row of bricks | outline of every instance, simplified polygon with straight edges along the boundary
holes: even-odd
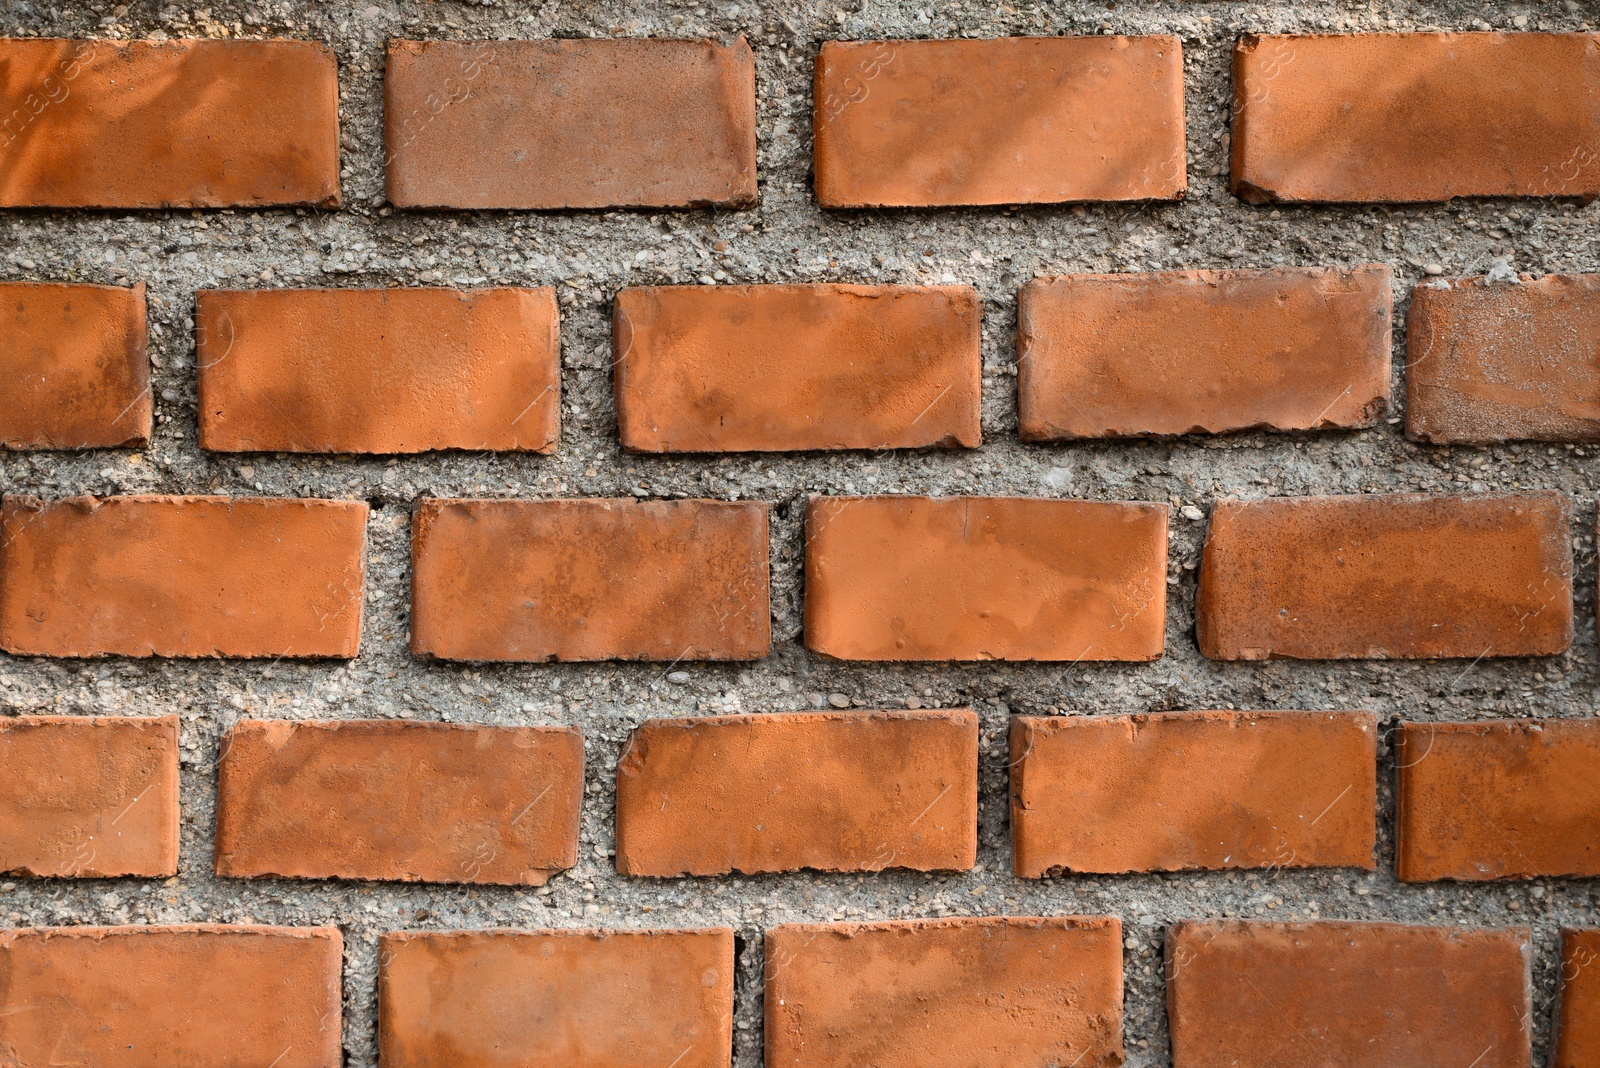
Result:
[[[387,196],[396,206],[471,209],[752,206],[758,197],[754,54],[742,37],[725,46],[710,40],[390,41],[384,83]],[[826,208],[904,207],[1181,199],[1187,188],[1182,47],[1174,36],[985,39],[981,40],[825,42],[815,66],[813,130],[817,198]],[[1424,202],[1471,196],[1594,198],[1600,191],[1600,49],[1591,33],[1415,33],[1243,37],[1234,50],[1232,188],[1248,202]],[[0,184],[0,206],[163,208],[339,203],[339,119],[336,59],[327,46],[305,41],[94,41],[0,40],[0,146],[13,160]]]
[[[764,1062],[767,1068],[1054,1068],[1112,1068],[1123,1063],[1123,948],[1121,922],[1107,915],[781,925],[764,932]],[[1286,923],[1186,920],[1167,929],[1165,971],[1174,1068],[1330,1064],[1350,1068],[1530,1068],[1535,1006],[1530,982],[1531,936],[1526,928],[1449,928],[1374,922]],[[641,1065],[728,1068],[733,1038],[735,937],[729,928],[629,930],[492,930],[388,933],[379,940],[378,1044],[384,1068],[618,1068]],[[210,1064],[335,1068],[341,1063],[341,933],[334,927],[173,926],[0,931],[0,1045],[21,1065],[96,1063],[108,1047],[125,1068]],[[1600,1056],[1600,929],[1563,931],[1553,1068],[1592,1068]]]
[[[1199,570],[1195,631],[1202,654],[1220,660],[1542,656],[1566,651],[1574,633],[1571,501],[1556,490],[1464,495],[1388,494],[1216,501]],[[1163,656],[1166,624],[1168,513],[1166,504],[1022,498],[815,497],[808,501],[805,544],[804,639],[807,648],[842,661],[1148,661]],[[0,505],[0,649],[19,656],[355,657],[359,648],[364,598],[366,503],[316,499],[136,496],[41,501],[8,495]],[[411,649],[416,656],[456,661],[755,660],[771,647],[768,505],[761,502],[422,498],[412,521]]]
[[[1358,267],[1063,276],[1032,281],[1019,292],[1017,344],[1019,435],[1025,441],[1372,426],[1390,405],[1392,297],[1388,267]],[[642,286],[620,290],[614,302],[613,359],[618,430],[624,447],[644,454],[974,446],[981,440],[980,298],[968,287],[817,285]],[[559,434],[560,356],[557,302],[552,288],[399,289],[200,291],[195,301],[200,445],[207,450],[394,454],[446,449],[554,451]],[[1600,351],[1600,274],[1497,280],[1478,278],[1430,281],[1414,289],[1407,326],[1408,435],[1441,443],[1600,440],[1595,351]],[[108,447],[147,443],[152,421],[143,288],[14,283],[0,285],[0,443],[13,450]]]
[[[1187,712],[1065,718],[1013,717],[1010,738],[1011,824],[1016,875],[1375,866],[1378,724],[1368,712]],[[634,729],[617,763],[615,853],[620,874],[656,877],[799,871],[966,870],[976,862],[980,729],[971,710],[793,713],[650,720]],[[539,885],[576,863],[584,772],[583,738],[575,728],[470,726],[383,721],[242,720],[225,735],[218,764],[215,869],[218,875]],[[1403,882],[1600,875],[1600,719],[1400,725],[1396,734],[1398,873]],[[168,876],[176,873],[179,823],[177,720],[168,718],[15,717],[0,722],[0,870],[47,876]]]

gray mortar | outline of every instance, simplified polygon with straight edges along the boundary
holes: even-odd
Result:
[[[376,936],[394,928],[732,925],[740,936],[734,1064],[761,1063],[760,931],[774,923],[981,914],[1116,914],[1125,926],[1127,1063],[1170,1064],[1160,959],[1164,925],[1187,916],[1386,919],[1438,924],[1533,925],[1538,1059],[1547,1049],[1558,928],[1600,922],[1600,885],[1579,880],[1401,886],[1394,880],[1392,754],[1383,744],[1379,869],[1015,879],[1010,875],[1005,738],[1008,714],[1226,708],[1374,709],[1385,721],[1594,715],[1600,674],[1595,627],[1595,446],[1422,447],[1403,440],[1396,413],[1371,431],[1023,447],[1015,438],[1015,290],[1033,276],[1067,272],[1388,262],[1396,271],[1396,411],[1403,405],[1403,318],[1411,288],[1431,263],[1451,274],[1486,272],[1499,257],[1531,273],[1600,271],[1599,204],[1493,201],[1410,207],[1266,208],[1241,204],[1225,190],[1230,45],[1244,31],[1589,28],[1600,16],[1595,3],[1301,2],[1292,5],[1135,0],[1045,5],[870,3],[858,10],[800,3],[240,2],[221,0],[193,17],[165,4],[0,0],[0,34],[44,36],[288,36],[326,41],[340,57],[345,208],[340,211],[0,212],[0,279],[149,284],[157,430],[149,450],[0,455],[4,491],[40,495],[209,492],[367,499],[373,503],[362,654],[350,663],[0,660],[0,702],[7,712],[180,713],[184,767],[181,875],[171,881],[14,879],[0,882],[3,925],[212,922],[340,925],[346,935],[344,1045],[350,1065],[375,1064]],[[1207,510],[1218,496],[1555,488],[1574,498],[1578,636],[1568,654],[1543,660],[1217,664],[1201,658],[1192,637],[1195,575],[1205,524],[1172,512],[1166,657],[1152,664],[849,665],[814,657],[799,644],[803,500],[808,493],[1000,494],[1161,501]],[[746,212],[392,213],[382,208],[381,81],[386,38],[474,39],[561,36],[731,36],[744,33],[756,51],[761,205]],[[1184,47],[1191,196],[1177,205],[822,213],[810,192],[810,70],[819,41],[836,38],[1105,34],[1176,33]],[[622,285],[693,282],[716,272],[732,281],[964,282],[984,298],[984,447],[975,451],[645,458],[619,451],[608,369],[610,296]],[[197,448],[192,292],[203,286],[377,286],[427,283],[557,285],[562,309],[562,432],[555,456],[451,454],[396,459],[208,455]],[[631,494],[772,501],[773,654],[756,664],[451,666],[414,661],[407,649],[409,506],[418,496],[599,496]],[[651,715],[823,708],[835,694],[863,707],[974,706],[983,720],[979,868],[967,873],[622,879],[611,862],[614,765],[628,730]],[[222,732],[242,715],[306,718],[396,717],[494,724],[573,724],[586,736],[587,784],[579,865],[541,889],[216,879],[210,872],[216,759]]]

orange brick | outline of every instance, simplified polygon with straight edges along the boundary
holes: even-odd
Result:
[[[814,78],[815,175],[818,199],[824,207],[914,207],[1084,201],[1175,200],[1185,195],[1186,183],[1181,45],[1175,36],[1097,37],[974,40],[823,42]]]
[[[1560,989],[1556,1017],[1556,1049],[1551,1068],[1587,1068],[1600,1063],[1600,929],[1564,931],[1562,937],[1562,961],[1559,975]]]
[[[583,784],[583,741],[574,728],[496,727],[386,721],[324,721],[242,720],[227,734],[219,772],[215,867],[218,875],[543,885],[552,874],[575,865]]]
[[[1174,1068],[1233,1068],[1240,1065],[1338,1065],[1342,1068],[1396,1068],[1400,1066],[1471,1065],[1475,1068],[1528,1068],[1531,1062],[1529,1023],[1531,1012],[1529,931],[1410,926],[1393,923],[1185,921],[1170,928],[1167,939],[1168,1009]]]
[[[962,446],[980,445],[980,302],[975,291],[965,286],[758,285],[754,286],[665,286],[624,289],[616,297],[614,317],[615,387],[619,427],[625,448],[652,453]]]
[[[475,290],[426,289],[201,291],[197,296],[197,349],[201,447],[219,451],[406,453],[447,449],[554,451],[559,427],[558,311],[553,289],[500,288]]]
[[[148,718],[61,716],[22,716],[0,719],[0,873],[76,877],[169,876],[177,872],[179,821],[178,717],[172,715]]]
[[[88,285],[0,283],[0,446],[12,449],[80,449],[144,445],[150,437],[152,422],[144,285],[127,288]]]
[[[1077,275],[1034,280],[1020,290],[1018,338],[1019,435],[1025,441],[1224,432],[1255,428],[1291,430],[1372,426],[1387,407],[1390,390],[1390,284],[1387,266],[1370,265],[1351,269],[1307,268],[1237,271],[1186,271],[1109,275]]]
[[[319,42],[284,40],[197,40],[135,41],[0,38],[0,154],[7,162],[0,174],[0,207],[139,208],[258,206],[297,204],[337,205],[339,198],[338,72],[333,51]]]
[[[1600,124],[1600,37],[1581,33],[1405,33],[1242,37],[1235,50],[1232,188],[1249,202],[1428,202],[1468,196],[1593,198],[1600,193]]]
[[[651,1065],[675,1068],[727,1068],[731,1061],[734,959],[733,930],[725,928],[689,930],[502,930],[388,934],[380,942],[379,1055],[385,1068],[521,1068],[532,1065],[608,1068]]]
[[[1016,874],[1031,878],[1062,871],[1112,873],[1198,869],[1271,869],[1344,866],[1373,869],[1376,822],[1376,717],[1370,713],[1217,711],[1121,716],[1013,717],[1011,732],[1012,829]]]
[[[1200,572],[1196,609],[1198,641],[1204,656],[1219,660],[1464,657],[1550,655],[1565,651],[1573,639],[1569,500],[1558,492],[1534,492],[1471,495],[1392,494],[1218,501],[1213,511]]]
[[[765,936],[765,1065],[769,1068],[833,1068],[844,1065],[870,1065],[874,1068],[968,1068],[975,1064],[1039,1068],[1074,1065],[1078,1068],[1112,1068],[1122,1063],[1122,952],[1120,923],[1112,917],[1008,917],[852,924],[783,925],[770,929]]]
[[[628,875],[665,876],[795,871],[806,868],[831,871],[928,870],[967,869],[975,863],[977,824],[978,720],[970,710],[918,712],[800,713],[648,720],[632,732],[617,768],[616,849],[618,871]]]
[[[211,497],[124,496],[103,498],[83,497],[47,502],[7,496],[0,508],[5,553],[0,554],[0,648],[15,655],[88,657],[107,655],[187,657],[354,657],[358,651],[362,605],[366,503],[347,501]]]
[[[413,532],[413,653],[442,659],[478,661],[747,660],[764,658],[770,645],[767,512],[765,504],[695,500],[641,502],[630,499],[552,500],[424,500],[416,508]]]
[[[1515,285],[1480,278],[1428,281],[1414,288],[1407,323],[1407,437],[1439,443],[1490,443],[1515,440],[1600,441],[1600,274],[1525,276]]]
[[[175,1065],[266,1066],[277,1068],[338,1068],[341,1063],[341,988],[342,938],[338,928],[194,925],[0,930],[0,1047],[17,1066],[56,1064],[115,1065],[125,1068],[168,1068]]]
[[[629,207],[753,206],[757,198],[754,62],[742,36],[725,45],[709,40],[390,41],[385,79],[385,133],[388,198],[399,207],[538,209]]]
[[[1600,719],[1501,722],[1405,724],[1400,737],[1397,806],[1399,876],[1403,881],[1468,880],[1546,876],[1600,876]]]
[[[913,661],[962,660],[1154,660],[1162,655],[1165,620],[1167,507],[1159,504],[1003,498],[813,497],[808,507],[805,600],[806,647],[839,659]]]

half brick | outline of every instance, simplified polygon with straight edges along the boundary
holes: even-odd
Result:
[[[626,875],[669,876],[816,870],[849,871],[969,869],[975,862],[977,824],[978,719],[970,710],[919,712],[801,713],[648,720],[632,732],[617,767],[616,848],[618,871]]]
[[[1213,510],[1200,573],[1196,608],[1198,644],[1205,656],[1221,660],[1373,658],[1386,659],[1552,655],[1567,649],[1573,638],[1570,500],[1554,491],[1471,495],[1390,494],[1218,501]]]
[[[416,507],[413,537],[413,653],[424,656],[468,661],[749,660],[764,658],[770,646],[767,510],[765,504],[694,500],[645,502],[623,499],[537,501],[424,499]]]
[[[218,875],[247,878],[275,876],[542,886],[552,874],[575,865],[583,784],[583,741],[573,728],[495,727],[401,722],[242,720],[227,734],[220,763],[215,866]]]
[[[756,286],[662,286],[623,289],[615,300],[613,337],[615,388],[620,433],[626,449],[648,453],[975,446],[980,445],[980,302],[975,291],[965,286],[760,285]]]
[[[1562,933],[1560,981],[1555,1027],[1555,1050],[1551,1068],[1585,1068],[1600,1063],[1600,929],[1566,930]]]
[[[419,289],[202,291],[196,296],[200,445],[207,450],[345,453],[408,453],[448,449],[552,452],[559,427],[558,311],[553,289]]]

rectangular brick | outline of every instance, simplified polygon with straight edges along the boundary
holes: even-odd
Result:
[[[0,1047],[15,1065],[115,1065],[121,1068],[172,1068],[177,1065],[268,1066],[275,1068],[338,1068],[342,1064],[341,989],[342,937],[337,927],[187,925],[0,930]]]
[[[1122,1063],[1122,954],[1120,922],[1113,917],[995,917],[846,924],[782,925],[765,934],[765,1068],[833,1068],[844,1065],[870,1065],[874,1068],[969,1068],[976,1064],[1036,1068],[1071,1065],[1081,1068],[1112,1068]]]
[[[523,1068],[532,1064],[589,1068],[655,1065],[674,1068],[726,1068],[731,1063],[734,960],[734,932],[726,927],[690,930],[502,930],[387,934],[380,941],[379,1030],[380,1059],[385,1068]]]
[[[108,655],[182,657],[354,657],[358,652],[362,607],[366,503],[353,501],[140,495],[100,498],[82,497],[46,502],[8,495],[0,505],[0,531],[6,551],[0,554],[0,648],[15,655],[89,657]]]
[[[538,886],[576,862],[583,780],[583,740],[577,729],[557,727],[497,727],[392,721],[325,721],[241,720],[225,737],[218,781],[215,869],[220,876],[330,878]]]
[[[553,289],[547,288],[200,291],[197,295],[197,345],[200,445],[207,450],[345,453],[408,453],[448,449],[553,452],[559,428],[558,311]]]
[[[1162,504],[980,497],[935,497],[811,497],[806,522],[805,643],[812,650],[844,660],[930,661],[951,660],[1154,660],[1162,655],[1165,623],[1167,508]]]
[[[287,40],[85,40],[0,38],[0,159],[0,207],[120,208],[245,207],[297,204],[336,206],[339,201],[339,141],[337,67],[333,50],[319,42]]]
[[[1570,500],[1556,491],[1470,495],[1387,494],[1218,501],[1213,509],[1200,572],[1196,609],[1198,642],[1205,656],[1218,660],[1472,658],[1558,654],[1570,646],[1573,632]]]
[[[1427,33],[1242,36],[1234,53],[1233,192],[1250,202],[1430,202],[1462,197],[1594,197],[1600,193],[1600,122],[1600,36],[1584,33]]]
[[[660,286],[623,289],[616,298],[614,315],[615,389],[619,428],[626,449],[652,453],[979,446],[981,437],[980,300],[967,286],[754,285],[750,286]]]
[[[1407,324],[1407,436],[1415,440],[1443,443],[1493,443],[1514,440],[1600,442],[1600,274],[1522,276],[1515,284],[1484,278],[1439,279],[1422,283],[1413,290]]]
[[[149,385],[144,284],[126,288],[100,285],[0,283],[0,446],[10,449],[82,449],[145,445],[152,429],[152,402]]]
[[[179,842],[178,716],[154,717],[20,716],[0,719],[0,873],[62,877],[168,876],[176,874]]]
[[[529,209],[632,207],[754,206],[757,197],[754,61],[749,45],[740,37],[725,45],[712,40],[390,41],[385,78],[385,136],[388,198],[397,207]]]
[[[1175,36],[1033,37],[978,40],[824,42],[814,72],[815,177],[818,198],[823,207],[902,207],[1181,199],[1186,189],[1181,43]]]
[[[641,501],[626,498],[573,500],[420,500],[413,528],[413,653],[424,656],[467,661],[748,660],[764,658],[770,646],[767,508],[761,503],[700,500]]]
[[[1563,931],[1561,946],[1560,986],[1555,1021],[1555,1052],[1551,1068],[1589,1068],[1600,1063],[1600,929]]]
[[[1258,428],[1294,430],[1372,426],[1387,408],[1390,391],[1391,294],[1388,268],[1381,264],[1348,269],[1324,268],[1077,275],[1038,279],[1022,287],[1019,299],[1018,356],[1019,434],[1024,441],[1226,432]]]
[[[1477,929],[1346,922],[1279,923],[1227,921],[1183,921],[1169,929],[1166,948],[1168,1011],[1174,1068],[1234,1068],[1241,1065],[1337,1065],[1343,1068],[1461,1065],[1476,1068],[1529,1068],[1532,1001],[1529,976],[1530,934],[1526,929]]]
[[[978,720],[970,710],[764,714],[648,720],[632,732],[617,766],[616,849],[618,871],[627,875],[666,876],[818,870],[849,871],[969,869],[975,862],[977,828]]]
[[[1200,869],[1270,869],[1347,866],[1373,870],[1376,827],[1376,718],[1372,713],[1207,711],[1115,716],[1013,717],[1010,736],[1012,830],[1016,875],[1032,878],[1059,872],[1114,873]]]
[[[1399,876],[1404,882],[1446,879],[1475,881],[1543,876],[1600,877],[1600,719],[1500,722],[1404,724],[1399,741],[1397,801],[1397,857]]]

